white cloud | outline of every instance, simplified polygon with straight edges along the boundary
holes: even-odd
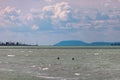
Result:
[[[14,13],[18,14],[22,11],[13,7],[7,6],[4,10],[5,13]]]
[[[19,24],[20,20],[20,16],[21,10],[14,7],[7,6],[6,8],[0,10],[0,22],[3,22],[1,23],[0,24],[2,26],[3,26],[7,27],[12,26],[16,24]]]
[[[27,17],[28,22],[29,20],[33,20],[33,15],[32,14],[28,14]]]
[[[51,18],[51,17],[54,13],[54,6],[50,6],[52,5],[43,7],[41,12],[40,17],[42,19],[47,18]]]
[[[43,7],[42,11],[45,12],[49,11],[53,12],[53,8],[55,7],[51,6],[46,6],[44,7]]]
[[[37,25],[41,25],[41,28],[43,24],[43,27],[47,27],[49,24],[49,26],[52,25],[54,25],[50,27],[54,27],[53,26],[57,28],[64,27],[66,24],[67,21],[68,23],[70,19],[69,19],[72,15],[71,16],[72,11],[70,6],[68,2],[59,2],[61,3],[56,3],[52,5],[48,5],[41,8],[35,8],[37,9],[33,8],[31,9],[29,13],[30,14],[27,14],[25,19],[26,21],[24,22],[28,22],[25,24],[31,24],[28,26],[35,25],[33,24]]]
[[[54,15],[52,16],[54,20],[55,17],[55,19],[59,19],[63,21],[66,21],[68,19],[70,11],[70,7],[68,3],[66,2],[60,2],[62,3],[57,3],[54,7]]]
[[[63,2],[65,1],[57,3],[56,3],[52,5],[49,4],[43,7],[37,8],[31,8],[30,13],[29,11],[27,15],[24,14],[25,18],[24,21],[22,21],[25,25],[26,26],[30,27],[33,30],[38,30],[39,28],[39,24],[41,28],[41,29],[45,30],[53,28],[51,29],[88,29],[90,28],[95,29],[108,27],[111,24],[108,21],[111,17],[109,16],[114,14],[112,13],[115,12],[113,13],[117,15],[114,15],[112,18],[115,16],[116,18],[118,15],[119,11],[113,11],[112,12],[111,14],[109,11],[102,12],[97,9],[75,9],[73,10],[68,2]],[[15,11],[15,13],[19,14],[21,11],[15,8],[9,9],[9,7],[4,10],[8,13],[9,13],[13,11]],[[8,18],[13,21],[16,20],[16,16],[12,15]],[[109,0],[107,1],[110,2]],[[109,12],[109,14],[107,13]],[[114,21],[116,21],[115,19]]]
[[[68,18],[71,11],[70,8],[70,4],[69,6],[68,2],[62,2],[58,3],[54,4],[56,5],[51,5],[43,7],[42,10],[42,14],[40,15],[44,16],[41,18],[48,18],[48,17],[54,20],[55,18],[55,20],[58,19],[56,20],[66,21]]]
[[[35,25],[33,25],[31,29],[34,30],[38,30],[39,28],[39,26]]]

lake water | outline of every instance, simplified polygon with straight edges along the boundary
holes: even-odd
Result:
[[[62,48],[56,47],[0,47],[0,80],[120,80],[120,47],[60,47]]]

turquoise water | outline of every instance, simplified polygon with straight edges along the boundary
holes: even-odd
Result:
[[[17,80],[17,78],[22,79],[22,78],[24,74],[28,76],[24,80],[33,80],[119,80],[120,78],[120,47],[77,47],[45,47],[47,46],[41,47],[14,47],[10,46],[12,47],[0,47],[0,80]],[[9,74],[8,78],[5,77]],[[34,78],[34,79],[31,78],[35,77]],[[59,60],[58,58],[59,56]]]

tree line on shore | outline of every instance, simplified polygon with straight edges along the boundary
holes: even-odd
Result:
[[[11,42],[0,42],[0,46],[38,46],[36,45],[32,45],[19,42],[13,42],[9,41]]]

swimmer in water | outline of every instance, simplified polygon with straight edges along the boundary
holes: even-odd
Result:
[[[72,58],[72,60],[75,60],[75,58]]]
[[[61,57],[57,57],[58,61],[60,58]]]

